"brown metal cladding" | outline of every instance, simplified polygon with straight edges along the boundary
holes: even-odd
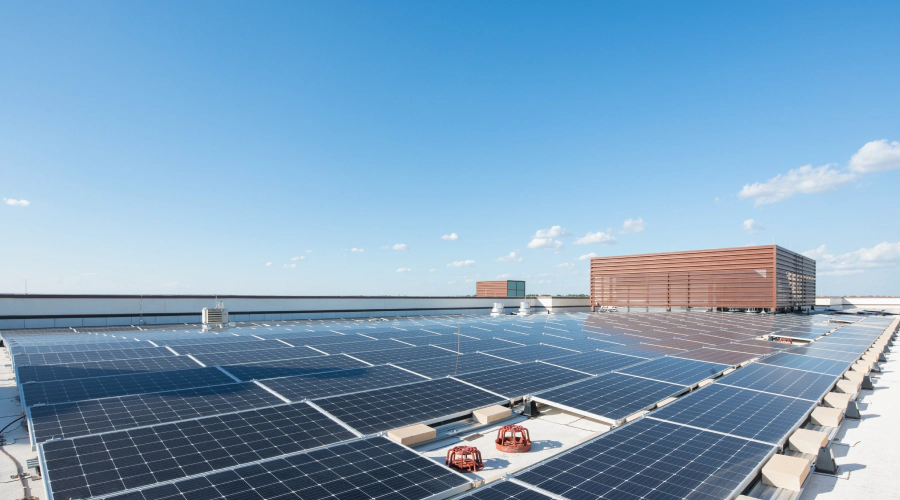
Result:
[[[508,297],[508,281],[504,280],[502,281],[480,281],[476,282],[476,296],[481,297]]]
[[[606,257],[591,259],[591,304],[597,306],[706,307],[741,308],[778,308],[815,305],[815,261],[774,245],[765,246]]]

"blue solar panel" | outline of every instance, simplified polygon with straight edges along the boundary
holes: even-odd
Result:
[[[709,386],[653,412],[650,417],[694,426],[728,434],[780,445],[790,432],[797,428],[816,406],[815,402],[726,386],[713,384]]]
[[[634,499],[643,498],[666,499],[688,498],[700,500],[719,500],[733,497],[741,492],[753,473],[775,450],[774,446],[654,420],[643,418],[544,462],[515,476],[518,480],[568,498],[589,499]]]
[[[475,500],[548,500],[554,498],[510,481],[498,481],[488,485],[477,489],[473,492],[460,498]]]
[[[745,388],[816,401],[820,400],[831,388],[837,380],[836,376],[802,371],[770,365],[754,363],[728,375],[722,378],[718,383]]]
[[[364,363],[343,355],[326,355],[312,357],[269,361],[225,366],[224,368],[230,373],[241,380],[246,381],[288,376],[307,375],[315,373],[364,367],[368,365]]]
[[[575,354],[559,358],[555,358],[546,362],[550,364],[595,375],[606,373],[639,363],[645,362],[647,358],[643,358],[601,351],[594,351],[581,354]]]
[[[475,353],[456,356],[445,357],[399,363],[395,365],[431,378],[436,378],[463,374],[496,368],[516,365],[514,362],[482,354]]]
[[[764,358],[759,361],[761,363],[814,372],[838,376],[843,374],[850,367],[851,363],[846,361],[838,361],[790,353],[777,353],[777,354]]]
[[[586,374],[542,363],[533,362],[461,375],[455,378],[504,396],[509,399],[517,398],[543,390],[563,385],[568,383],[587,378]]]
[[[814,347],[798,347],[785,351],[792,353],[806,356],[849,362],[847,363],[852,363],[859,359],[865,350],[866,349],[852,349],[848,352],[844,352],[827,349],[822,349]]]
[[[537,393],[534,397],[542,401],[571,408],[603,417],[615,423],[639,411],[647,409],[664,399],[686,392],[689,387],[616,373],[609,373],[557,388]]]
[[[731,366],[673,357],[666,357],[649,361],[618,370],[619,372],[667,382],[677,383],[683,385],[692,385],[708,378],[718,376]]]

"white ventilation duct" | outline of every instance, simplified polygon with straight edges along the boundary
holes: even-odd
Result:
[[[494,303],[493,306],[491,313],[491,316],[498,316],[505,315],[504,303]]]
[[[524,302],[520,302],[520,306],[519,308],[518,315],[523,316],[521,315],[526,315],[530,314],[530,306],[528,302],[522,301]]]

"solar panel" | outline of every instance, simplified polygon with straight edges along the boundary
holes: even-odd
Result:
[[[555,387],[586,378],[588,375],[578,372],[542,363],[533,362],[461,375],[456,378],[495,393],[500,394],[509,399],[514,399],[543,390]]]
[[[420,347],[410,347],[376,351],[358,352],[352,353],[352,356],[375,365],[408,361],[443,357],[450,356],[455,356],[455,354],[443,349],[431,346],[424,346]]]
[[[529,362],[537,360],[548,360],[579,353],[577,351],[544,345],[530,345],[522,347],[513,347],[502,349],[492,350],[483,352],[486,354],[521,363]]]
[[[146,393],[230,383],[235,381],[214,367],[164,372],[153,372],[134,374],[123,374],[112,376],[63,380],[39,383],[21,383],[25,407],[40,403],[51,404],[134,394]]]
[[[224,352],[192,355],[207,366],[255,363],[253,362],[274,361],[278,360],[320,356],[322,353],[303,346],[293,348],[283,345],[282,348],[253,350],[238,352]]]
[[[395,365],[432,378],[436,378],[462,374],[502,367],[515,365],[515,362],[481,354],[476,353],[460,355],[399,363]]]
[[[153,372],[183,370],[201,367],[198,363],[185,356],[164,357],[137,359],[126,359],[107,361],[53,365],[27,366],[19,366],[17,378],[24,382],[44,382],[58,380],[133,374],[143,372]]]
[[[83,343],[73,344],[59,343],[59,340],[54,338],[49,341],[52,343],[35,345],[20,345],[17,338],[10,336],[8,332],[4,332],[4,337],[11,346],[10,350],[12,354],[29,354],[52,353],[60,353],[90,351],[102,351],[118,349],[145,348],[152,347],[150,343],[135,341],[116,341],[97,343]]]
[[[849,369],[851,362],[832,360],[789,353],[778,353],[760,360],[761,363],[814,372],[837,376],[842,375],[845,371]]]
[[[795,354],[833,360],[844,361],[852,363],[859,359],[862,354],[861,352],[842,352],[825,349],[820,349],[812,347],[799,347],[784,351]]]
[[[741,492],[753,473],[776,450],[773,446],[682,426],[643,418],[544,462],[515,476],[518,480],[569,498],[635,499],[640,498],[688,498],[702,500],[719,500],[733,497]]]
[[[454,418],[482,407],[503,402],[501,397],[448,378],[443,378],[390,388],[372,390],[360,393],[314,400],[317,405],[363,434],[369,434],[414,424],[430,422]]]
[[[468,487],[468,479],[402,446],[381,437],[376,437],[346,443],[211,474],[111,497],[111,500],[233,500],[305,499],[303,500],[390,498],[417,500],[433,497],[442,498],[462,491]]]
[[[223,367],[231,374],[243,381],[289,376],[306,375],[329,371],[365,367],[366,364],[343,355],[325,355],[312,357],[290,359],[233,365]]]
[[[275,391],[279,394],[293,401],[300,401],[306,398],[310,399],[370,390],[423,381],[422,377],[391,366],[379,366],[344,370],[331,371],[309,375],[267,379],[261,382],[267,387]]]
[[[288,454],[353,438],[353,434],[304,402],[267,408],[97,435],[45,442],[41,446],[45,459],[47,479],[54,498],[84,498],[112,493]]]
[[[722,348],[705,348],[686,352],[674,355],[677,357],[727,365],[732,366],[736,366],[760,357],[754,354],[725,350],[727,346],[719,346]]]
[[[217,339],[203,344],[180,344],[173,339],[162,341],[161,344],[168,345],[180,354],[190,354],[194,355],[227,352],[242,352],[254,350],[259,350],[283,348],[289,348],[289,346],[277,340],[261,340],[221,342]]]
[[[128,349],[115,349],[95,351],[77,351],[29,354],[19,354],[12,356],[16,366],[27,366],[63,364],[130,359],[174,356],[174,353],[163,347],[152,347],[147,343],[147,347]]]
[[[665,357],[638,364],[618,370],[619,372],[682,385],[692,385],[708,378],[717,376],[731,366],[673,357]]]
[[[554,498],[507,480],[495,482],[491,484],[477,489],[472,493],[465,495],[461,498],[476,500],[546,500]]]
[[[686,392],[689,387],[616,373],[609,373],[557,388],[535,393],[534,398],[542,402],[559,405],[595,415],[613,423],[617,422],[635,413],[652,407],[661,400]]]
[[[594,351],[581,354],[575,354],[559,358],[555,358],[546,362],[550,364],[595,375],[609,372],[635,364],[645,362],[646,358],[625,355],[600,351]]]
[[[808,417],[809,413],[817,406],[815,402],[742,389],[717,384],[713,384],[653,412],[650,417],[673,422],[681,423],[745,438],[754,439],[778,445]]]
[[[169,422],[280,404],[282,400],[254,383],[234,383],[221,385],[155,393],[107,398],[44,406],[31,407],[32,431],[36,443],[55,438],[67,438]]]
[[[800,371],[771,365],[754,363],[732,373],[720,379],[718,383],[738,387],[746,388],[815,401],[821,399],[831,388],[837,380],[837,376]]]
[[[636,344],[617,347],[600,347],[604,351],[642,357],[649,359],[653,359],[669,355],[674,355],[684,351],[680,349],[676,349],[659,346],[653,346],[646,344]]]

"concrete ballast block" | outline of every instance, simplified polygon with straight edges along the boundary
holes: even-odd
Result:
[[[861,383],[865,375],[861,373],[857,372],[851,370],[844,373],[842,378],[852,381]]]
[[[838,391],[850,394],[856,394],[859,390],[860,383],[844,379],[839,381],[835,385],[835,387]]]
[[[495,421],[507,418],[511,415],[511,410],[510,408],[498,405],[494,405],[478,409],[473,411],[473,415],[480,424],[485,425]]]
[[[840,425],[843,415],[843,410],[836,408],[818,407],[810,414],[810,419],[813,424],[828,427],[837,427]]]
[[[827,393],[824,398],[824,403],[828,406],[834,408],[842,410],[846,409],[853,394],[833,392]]]
[[[827,445],[828,437],[826,433],[804,429],[799,429],[790,436],[789,441],[790,448],[798,452],[816,455],[819,453],[820,448]]]
[[[762,479],[763,483],[774,487],[788,489],[794,491],[800,491],[804,482],[809,474],[811,462],[807,459],[782,455],[774,455],[766,464],[762,470]]]
[[[436,438],[436,429],[423,424],[416,424],[411,426],[395,429],[388,431],[387,436],[390,439],[401,444],[409,446]]]

